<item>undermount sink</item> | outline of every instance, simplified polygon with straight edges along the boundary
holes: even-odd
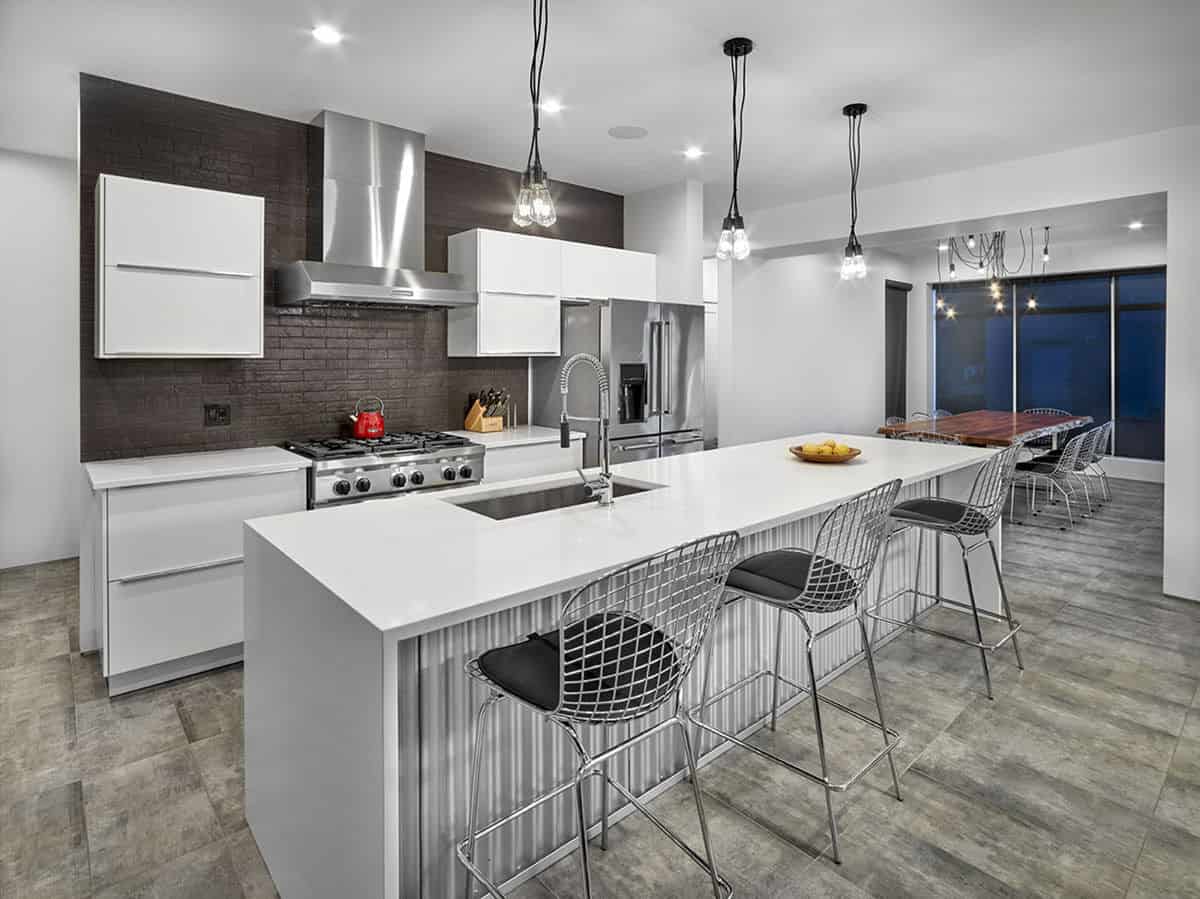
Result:
[[[582,483],[571,483],[552,487],[544,487],[521,492],[508,493],[461,502],[453,502],[459,507],[496,520],[503,520],[596,502]],[[613,495],[615,499],[656,489],[662,485],[642,484],[614,478]]]

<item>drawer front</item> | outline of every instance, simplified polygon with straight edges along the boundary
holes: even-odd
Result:
[[[260,275],[216,274],[109,265],[102,272],[100,351],[105,356],[261,356],[263,343],[263,295]]]
[[[242,522],[251,518],[302,510],[306,505],[305,471],[298,470],[266,475],[201,480],[110,490],[108,504],[108,578],[113,581],[188,568],[243,557]]]
[[[241,273],[261,277],[263,272],[264,200],[259,197],[118,177],[107,176],[103,181],[103,258],[106,265],[127,264],[149,265]]]
[[[108,597],[107,675],[118,674],[241,642],[243,638],[243,564],[239,562],[142,580],[110,583]]]
[[[491,484],[501,481],[574,471],[583,465],[582,453],[583,439],[572,440],[570,449],[562,449],[558,443],[542,444],[488,450],[485,458],[484,479],[486,483]]]
[[[561,341],[560,300],[556,297],[485,293],[480,293],[478,305],[478,341],[480,354],[521,355],[559,355]]]

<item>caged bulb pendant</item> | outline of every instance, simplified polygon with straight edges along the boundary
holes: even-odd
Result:
[[[533,120],[533,127],[527,163],[521,179],[521,186],[513,208],[512,222],[522,228],[535,224],[541,227],[550,227],[556,223],[557,215],[547,176],[540,159],[540,123],[542,67],[544,62],[548,28],[548,0],[533,0],[534,41],[529,83]]]
[[[861,119],[868,107],[863,103],[852,103],[844,106],[842,112],[848,118],[849,132],[849,156],[851,180],[850,187],[850,227],[848,240],[843,257],[840,275],[842,280],[865,279],[867,272],[862,246],[856,234],[856,227],[858,215],[858,200],[857,193],[861,156]]]

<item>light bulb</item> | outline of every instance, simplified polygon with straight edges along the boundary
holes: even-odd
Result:
[[[995,310],[1002,313],[1005,309],[1005,306],[1003,302],[998,300],[995,304]]]
[[[967,244],[968,249],[974,249],[976,246],[976,240],[974,235],[968,235]]]
[[[954,319],[956,316],[956,310],[952,307],[946,308],[946,317],[949,319]]]
[[[940,252],[944,252],[948,251],[949,247],[946,242],[940,242],[937,246],[937,250]]]
[[[856,279],[863,279],[866,277],[867,271],[864,258],[860,250],[854,257],[854,273]]]
[[[978,264],[978,271],[981,273],[985,272],[986,268],[985,262],[982,259]]]
[[[547,186],[543,183],[533,186],[532,191],[532,217],[534,222],[542,227],[549,227],[556,223],[557,217],[553,201]]]
[[[532,222],[532,196],[530,187],[523,185],[520,190],[514,209],[512,217],[514,223],[521,227],[528,227]]]
[[[734,228],[732,239],[732,255],[735,260],[743,260],[749,256],[751,250],[749,241],[744,228]]]
[[[723,228],[719,237],[716,248],[716,257],[721,260],[727,260],[731,257],[733,249],[733,234],[731,228]]]
[[[945,307],[945,302],[944,298],[939,296],[936,299],[935,305],[938,310],[943,310]]]
[[[1047,263],[1050,259],[1050,255],[1048,249],[1044,249],[1042,256],[1042,261]]]
[[[1028,299],[1026,305],[1029,310],[1035,310],[1037,307],[1037,301],[1035,297],[1031,295]]]
[[[949,278],[953,280],[957,278],[957,274],[956,269],[954,263],[951,263],[949,269]]]

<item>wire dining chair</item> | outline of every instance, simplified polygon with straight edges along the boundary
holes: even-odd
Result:
[[[908,419],[909,422],[930,420],[933,416],[929,413],[925,411],[917,411],[909,414]]]
[[[906,431],[896,435],[899,439],[916,442],[937,443],[943,444],[962,445],[962,440],[958,435],[928,431]]]
[[[714,619],[739,541],[737,533],[729,532],[694,541],[605,574],[578,590],[564,604],[557,628],[513,644],[488,650],[466,664],[467,674],[489,690],[476,719],[471,765],[466,837],[456,845],[456,855],[469,873],[465,896],[471,899],[476,881],[493,897],[504,896],[476,858],[476,842],[566,791],[574,790],[583,897],[592,897],[585,784],[593,775],[602,779],[600,848],[607,848],[609,787],[615,789],[707,874],[715,899],[731,896],[732,887],[719,874],[713,855],[690,735],[690,717],[679,696]],[[503,699],[513,700],[564,732],[579,761],[572,778],[477,830],[483,752],[493,707]],[[608,760],[672,726],[679,730],[704,845],[702,856],[643,803],[629,788],[609,775]],[[580,736],[579,726],[624,727],[674,701],[674,712],[669,717],[598,752],[588,752]]]
[[[901,416],[888,416],[885,420],[885,426],[889,427],[906,423],[905,417]]]
[[[899,734],[886,726],[871,647],[859,602],[879,561],[889,526],[888,515],[901,488],[901,480],[892,480],[844,501],[827,515],[820,526],[811,551],[791,547],[759,553],[742,561],[731,571],[726,584],[727,600],[721,611],[741,600],[754,600],[776,609],[774,663],[709,695],[715,642],[709,635],[700,704],[692,719],[696,728],[721,737],[823,787],[834,860],[840,862],[839,838],[831,794],[845,791],[887,757],[897,798],[902,798],[892,753],[902,740]],[[766,676],[773,680],[769,728],[776,729],[781,683],[811,698],[821,772],[816,773],[704,720],[706,710],[717,701]],[[818,695],[813,644],[854,622],[858,624],[878,714],[877,720],[832,699]],[[884,747],[843,783],[831,779],[821,712],[822,706],[831,706],[880,731]],[[805,635],[805,685],[781,676],[783,623],[785,614],[798,618]],[[836,613],[853,606],[856,614],[815,630],[810,615]]]
[[[1086,491],[1086,484],[1081,481],[1078,472],[1079,457],[1088,445],[1085,441],[1094,441],[1096,429],[1070,438],[1058,457],[1045,462],[1038,458],[1017,463],[1013,482],[1026,490],[1027,513],[1031,518],[1037,516],[1037,489],[1044,485],[1050,503],[1056,494],[1064,501],[1067,514],[1067,524],[1059,527],[1064,531],[1076,524],[1071,504],[1071,498],[1076,486],[1082,483]],[[1015,507],[1011,512],[1015,522]]]
[[[941,418],[950,417],[953,413],[947,410],[943,409],[935,409],[932,414],[932,418],[936,420]]]

